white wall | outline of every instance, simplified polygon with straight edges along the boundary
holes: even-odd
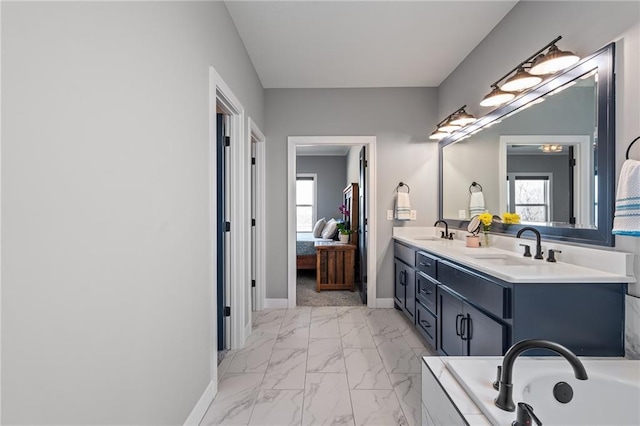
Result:
[[[212,283],[209,247],[209,66],[213,65],[258,125],[263,125],[263,89],[222,2],[2,3],[2,364],[2,423],[7,424],[182,424],[210,381],[211,288]]]
[[[382,89],[269,89],[265,91],[266,128],[267,192],[267,238],[271,248],[267,254],[267,298],[287,298],[286,256],[287,250],[286,232],[287,216],[287,136],[376,136],[378,165],[377,172],[377,215],[381,220],[377,223],[378,257],[376,261],[378,273],[377,298],[393,298],[393,248],[391,241],[393,222],[385,220],[387,210],[394,206],[394,189],[400,180],[408,183],[412,191],[412,206],[418,210],[418,220],[405,225],[412,226],[430,226],[435,220],[437,212],[437,144],[427,140],[436,120],[436,90],[431,88],[386,88]]]
[[[347,175],[346,182],[345,186],[353,182],[359,182],[360,175],[359,158],[360,152],[362,148],[361,146],[351,146],[347,154]]]
[[[584,1],[548,2],[520,1],[500,23],[439,87],[438,108],[441,117],[467,103],[471,112],[481,115],[487,112],[477,104],[489,90],[489,85],[504,73],[558,35],[563,35],[558,47],[571,50],[583,56],[588,55],[612,41],[616,41],[616,164],[618,176],[627,146],[631,140],[640,134],[640,83],[637,78],[640,67],[640,2]],[[635,275],[640,277],[640,238],[616,236],[616,250],[635,253]],[[629,294],[640,295],[640,285],[630,285]],[[530,25],[541,22],[545,25]]]

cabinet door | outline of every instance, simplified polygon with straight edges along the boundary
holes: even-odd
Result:
[[[404,308],[405,302],[405,284],[406,276],[405,265],[401,262],[397,260],[394,260],[394,269],[395,273],[394,284],[394,299],[396,303],[401,309]]]
[[[462,339],[466,350],[464,355],[475,356],[502,356],[506,349],[507,325],[501,323],[493,319],[467,303],[464,303],[463,308],[464,319],[461,328]]]
[[[454,356],[464,355],[463,346],[463,342],[460,335],[460,329],[463,317],[463,303],[461,299],[448,292],[441,287],[437,289],[438,301],[438,306],[439,318],[438,316],[439,331],[438,335],[439,341],[439,348],[445,355]]]
[[[415,324],[416,295],[416,290],[415,271],[411,268],[407,267],[405,270],[405,306],[404,304],[405,311],[411,319],[413,319]]]

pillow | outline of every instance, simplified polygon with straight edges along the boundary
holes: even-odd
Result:
[[[318,238],[320,238],[323,230],[326,224],[325,218],[323,217],[315,223],[312,233],[313,233],[313,237]]]
[[[321,234],[322,238],[327,239],[334,239],[336,235],[338,230],[337,227],[337,223],[334,219],[330,219],[326,224]]]

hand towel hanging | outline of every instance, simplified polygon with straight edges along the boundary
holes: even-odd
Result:
[[[395,216],[396,220],[407,220],[407,221],[411,219],[411,211],[409,193],[397,192],[396,195]]]
[[[470,200],[469,205],[470,217],[486,212],[484,196],[482,191],[478,191],[470,193]]]
[[[617,235],[640,236],[640,161],[627,159],[623,164],[620,174],[615,205],[614,221],[612,233]]]

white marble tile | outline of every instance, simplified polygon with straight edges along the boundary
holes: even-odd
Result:
[[[421,416],[421,374],[390,374],[389,377],[395,392],[409,425],[413,426],[417,425],[421,425],[422,421]]]
[[[446,389],[447,398],[454,403],[458,412],[466,416],[468,414],[481,414],[480,410],[477,406],[471,399],[468,394],[450,372],[440,358],[436,357],[431,357],[429,360],[429,368],[437,380],[440,384],[442,388]],[[423,394],[425,387],[423,382],[423,384]]]
[[[366,323],[340,323],[339,325],[342,342],[344,349],[355,348],[377,348],[368,326]]]
[[[318,317],[328,317],[337,318],[337,309],[334,305],[333,307],[312,307],[311,316],[312,319]]]
[[[629,295],[627,294],[625,304],[625,347],[626,357],[632,359],[640,359],[640,298]]]
[[[308,322],[291,322],[289,323],[284,323],[281,327],[275,344],[275,348],[306,348],[308,345],[310,326]]]
[[[227,373],[236,373],[263,372],[266,370],[277,335],[266,333],[255,332],[247,339],[247,343],[244,348],[237,351],[227,369]]]
[[[311,339],[309,343],[307,366],[307,372],[314,373],[345,372],[345,367],[342,348],[340,339]]]
[[[421,336],[416,328],[412,326],[412,327],[406,329],[401,333],[409,345],[410,347],[419,349],[424,350],[427,346],[422,336]]]
[[[352,390],[351,395],[356,425],[408,425],[396,396],[394,390]]]
[[[238,350],[229,350],[225,356],[222,361],[218,366],[218,376],[219,378],[223,376],[231,363],[237,351]]]
[[[416,326],[411,323],[409,319],[404,312],[394,309],[389,311],[389,315],[396,325],[399,331],[401,331],[404,335],[404,331],[410,328],[414,328]]]
[[[340,323],[365,323],[365,317],[363,312],[363,308],[359,307],[337,307],[337,316]]]
[[[407,343],[404,338],[401,336],[391,339],[383,339],[378,342],[378,349],[383,361],[385,368],[388,373],[399,373],[416,374],[421,372],[421,366],[420,361],[412,349]]]
[[[296,307],[298,308],[290,309],[286,310],[282,325],[294,323],[309,323],[310,321],[312,307]]]
[[[354,425],[354,420],[347,380],[345,373],[308,373],[306,381],[305,390],[302,425]]]
[[[374,311],[370,315],[366,316],[366,321],[374,338],[384,338],[397,337],[400,333],[393,318],[388,310],[379,310],[379,312]]]
[[[307,353],[307,349],[274,349],[270,359],[262,386],[263,389],[304,389],[304,384],[306,371]]]
[[[252,330],[256,331],[260,331],[277,333],[280,328],[281,324],[283,320],[287,310],[283,309],[274,309],[270,310],[264,310],[259,312],[255,317],[252,323]]]
[[[377,349],[344,349],[344,356],[348,380],[350,389],[392,389],[391,383],[385,369]]]
[[[204,426],[215,425],[245,425],[249,422],[252,410],[259,391],[259,386],[263,379],[263,373],[230,374],[228,373],[219,381],[218,388],[218,393],[202,420],[200,424]]]
[[[302,411],[304,390],[264,390],[259,392],[253,411],[249,425],[273,426],[296,425],[300,425],[302,418]]]
[[[340,338],[339,325],[337,317],[325,316],[318,317],[311,317],[310,334],[310,338]]]

